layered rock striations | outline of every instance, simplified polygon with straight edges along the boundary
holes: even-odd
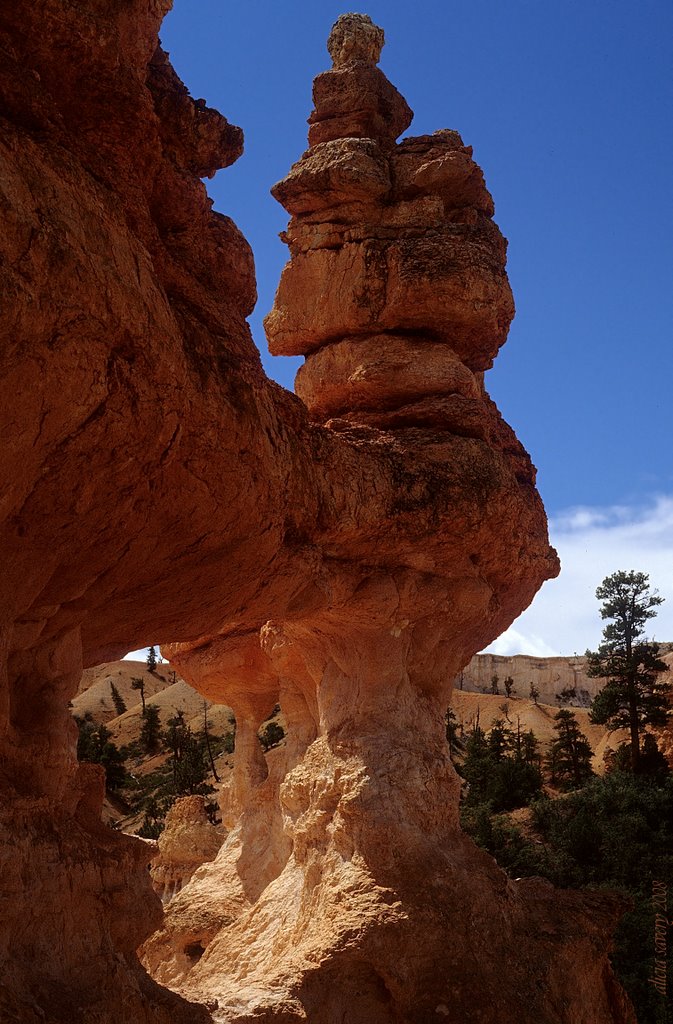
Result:
[[[230,834],[216,858],[170,902],[163,927],[143,947],[143,959],[156,978],[217,1007],[221,1020],[424,1024],[449,1018],[505,1024],[513,1019],[543,1024],[634,1021],[608,962],[609,935],[622,907],[617,897],[558,892],[542,880],[511,881],[459,831],[457,778],[448,758],[442,721],[453,679],[475,653],[526,605],[543,579],[557,572],[530,461],[484,391],[483,376],[504,340],[514,310],[505,271],[505,248],[480,171],[455,131],[395,143],[411,119],[409,108],[376,66],[384,35],[365,15],[346,15],[335,24],[328,46],[335,66],[316,80],[308,151],[273,192],[293,215],[286,235],[291,255],[266,326],[272,352],[306,355],[295,385],[315,426],[309,434],[319,477],[316,520],[303,537],[301,558],[310,582],[258,629],[242,630],[235,618],[218,633],[167,647],[170,659],[200,692],[235,709],[238,725]],[[287,743],[265,759],[255,738],[258,725],[279,700],[288,725]]]
[[[335,67],[316,78],[309,136],[312,147],[272,191],[292,216],[286,235],[292,258],[282,275],[274,308],[265,321],[271,352],[307,356],[297,376],[296,389],[315,421],[346,420],[384,429],[425,425],[486,441],[489,433],[482,378],[505,339],[515,309],[505,270],[505,241],[492,220],[493,204],[480,170],[457,132],[447,130],[395,144],[395,138],[410,125],[412,112],[375,64],[379,55],[370,39],[362,47],[330,45]],[[350,16],[350,34],[368,31],[367,23]]]
[[[565,656],[499,655],[483,653],[474,656],[459,674],[454,682],[455,689],[476,693],[491,693],[494,683],[500,696],[506,695],[504,682],[508,677],[511,681],[513,694],[518,697],[529,698],[532,686],[537,690],[538,698],[542,704],[588,707],[604,684],[603,679],[587,675],[587,658],[582,655]],[[664,642],[660,647],[664,662],[671,664],[670,644]]]
[[[504,656],[491,654],[477,654],[461,671],[454,683],[454,688],[479,693],[491,693],[494,683],[499,694],[505,695],[504,679],[510,678],[514,695],[526,698],[530,696],[531,687],[536,688],[540,702],[551,705],[565,703],[571,706],[588,707],[603,685],[602,680],[588,676],[586,658],[580,654],[570,657],[538,657],[527,655]]]

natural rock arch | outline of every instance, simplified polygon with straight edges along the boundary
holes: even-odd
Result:
[[[276,350],[308,352],[299,387],[309,408],[265,378],[245,320],[255,300],[249,247],[229,218],[213,212],[201,180],[240,155],[242,132],[186,93],[156,41],[169,0],[66,3],[20,0],[1,14],[2,80],[0,291],[9,300],[2,324],[3,409],[2,581],[2,883],[0,1007],[4,1020],[21,1022],[204,1021],[210,1015],[149,981],[134,952],[161,919],[142,844],[102,828],[100,776],[75,760],[74,728],[67,707],[83,668],[146,642],[184,640],[171,654],[206,695],[224,692],[240,718],[236,765],[242,819],[213,865],[238,892],[225,936],[225,906],[211,907],[203,955],[187,957],[195,992],[230,1002],[230,1019],[332,1020],[427,1020],[488,1001],[490,1021],[510,1019],[514,1003],[522,1020],[628,1020],[606,959],[606,935],[616,910],[608,901],[556,894],[542,883],[512,884],[456,830],[455,780],[440,738],[448,681],[470,657],[506,627],[557,567],[529,459],[486,396],[481,376],[504,340],[513,309],[504,270],[504,247],[479,170],[455,132],[394,143],[410,118],[406,104],[375,65],[380,31],[349,15],[333,39],[336,68],[317,79],[310,152],[276,191],[293,215],[288,236],[293,254],[267,327]],[[279,692],[291,726],[285,762],[269,773],[246,735]],[[505,986],[499,964],[502,936],[523,946],[544,976],[542,990],[514,968]],[[234,952],[257,990],[237,997],[238,972],[216,983],[205,968]],[[576,956],[591,962],[580,992],[568,992],[563,971]],[[473,950],[478,938],[492,953],[461,974],[460,950]],[[266,829],[269,840],[261,876],[251,840]],[[269,966],[269,942],[281,917],[288,933]],[[459,914],[458,893],[475,896],[472,924]],[[192,881],[171,904],[182,905]],[[343,293],[332,291],[343,270]]]

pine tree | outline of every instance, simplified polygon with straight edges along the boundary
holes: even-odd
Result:
[[[641,774],[652,777],[661,781],[670,775],[670,768],[667,759],[663,753],[659,748],[656,738],[653,734],[648,732],[644,735],[641,747],[641,755],[640,768]]]
[[[165,738],[166,745],[171,752],[170,762],[173,778],[173,790],[176,795],[197,794],[205,795],[213,791],[213,787],[207,784],[208,767],[206,759],[205,743],[200,741],[194,736],[182,710],[178,710],[173,718],[169,720]]]
[[[124,700],[114,683],[111,682],[111,695],[117,716],[120,716],[126,712],[127,708]]]
[[[504,687],[507,698],[511,697],[514,690],[514,681],[512,676],[506,676],[503,682]]]
[[[539,743],[532,730],[528,730],[521,738],[521,757],[526,763],[539,766],[541,761],[539,750]]]
[[[146,658],[148,671],[151,673],[155,672],[157,664],[157,656],[155,647],[151,646],[148,651],[147,660]]]
[[[214,759],[210,742],[209,723],[207,715],[208,707],[208,703],[204,698],[203,702],[204,724],[203,732],[205,744],[207,750],[213,776],[215,782],[219,783],[220,779],[217,773]]]
[[[507,722],[511,724],[511,720],[509,716],[510,705],[507,700],[498,706],[498,710],[503,714],[504,718]]]
[[[530,681],[529,695],[531,699],[537,706],[540,693],[539,689],[535,685],[533,681]]]
[[[460,769],[469,786],[465,804],[472,808],[485,803],[496,813],[510,810],[527,804],[541,792],[542,778],[536,754],[536,742],[532,733],[522,737],[519,727],[515,736],[500,720],[496,720],[487,738],[477,723],[467,741],[465,759]]]
[[[555,716],[555,731],[557,735],[550,747],[546,760],[546,766],[550,773],[551,782],[560,782],[566,789],[578,789],[594,775],[591,765],[593,752],[587,738],[580,730],[575,714],[567,709],[560,709]]]
[[[503,719],[497,719],[494,722],[488,737],[488,749],[495,762],[501,762],[512,746],[512,736],[511,732],[504,724]]]
[[[603,641],[596,652],[587,651],[589,676],[608,679],[591,704],[590,719],[593,723],[608,725],[610,729],[629,729],[632,771],[638,774],[641,760],[640,737],[646,725],[664,725],[670,712],[667,697],[672,687],[660,678],[661,673],[668,672],[668,667],[659,657],[659,645],[644,638],[644,628],[647,621],[656,615],[656,609],[664,600],[655,592],[650,591],[648,574],[632,571],[619,571],[604,579],[595,594],[602,603],[601,618],[610,620],[603,630]]]
[[[493,767],[493,759],[484,733],[477,721],[474,725],[466,743],[466,756],[461,771],[469,787],[467,800],[474,805],[487,800],[489,783],[492,777]]]
[[[141,700],[142,704],[142,712],[143,716],[145,715],[146,703],[145,705],[144,684],[144,677],[133,677],[131,680],[132,689],[140,691]]]
[[[79,731],[77,749],[78,760],[101,764],[105,770],[105,783],[107,791],[114,791],[123,786],[126,780],[126,772],[124,766],[124,752],[118,749],[110,739],[111,733],[104,724],[96,724],[93,720],[91,714],[87,713],[83,718],[76,718]]]
[[[455,714],[451,708],[448,708],[445,717],[445,727],[446,737],[449,747],[449,755],[452,756],[455,747],[462,748],[464,745],[459,735],[459,728]]]
[[[159,708],[155,705],[150,704],[144,707],[142,713],[142,724],[140,736],[140,742],[147,753],[155,753],[160,749],[161,729],[161,725]]]

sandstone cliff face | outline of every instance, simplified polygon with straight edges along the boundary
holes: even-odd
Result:
[[[407,105],[376,67],[383,35],[365,16],[347,15],[337,21],[328,45],[335,67],[316,79],[308,151],[274,192],[293,216],[286,235],[291,256],[266,325],[272,351],[307,355],[296,385],[314,423],[328,479],[330,450],[370,458],[369,485],[331,478],[330,504],[355,483],[359,503],[312,547],[313,581],[298,599],[246,634],[233,623],[215,635],[168,647],[169,658],[199,691],[234,708],[238,722],[234,789],[240,814],[217,858],[170,903],[163,928],[143,947],[143,959],[155,977],[193,997],[217,1002],[222,1021],[423,1022],[451,1017],[468,1020],[587,1023],[633,1020],[607,962],[608,934],[619,913],[618,899],[558,892],[538,879],[512,883],[460,833],[457,821],[458,781],[448,758],[442,722],[452,680],[494,626],[524,606],[543,577],[556,571],[529,460],[487,396],[482,377],[503,341],[514,309],[504,269],[505,248],[480,171],[455,131],[394,143],[411,119]],[[255,737],[259,721],[279,699],[288,725],[287,744],[266,762]],[[375,468],[390,458],[398,468],[394,502],[376,528],[367,505],[382,485]]]
[[[241,131],[187,95],[156,40],[169,0],[19,0],[1,10],[0,237],[2,421],[0,754],[2,758],[2,828],[0,1010],[3,1020],[27,1024],[169,1024],[206,1020],[209,1013],[159,988],[140,970],[133,951],[160,922],[160,899],[151,891],[147,846],[101,828],[101,779],[76,764],[74,728],[67,707],[85,667],[151,642],[187,641],[174,648],[176,660],[204,694],[231,704],[240,722],[231,812],[240,816],[211,870],[222,886],[186,920],[170,923],[145,956],[150,964],[162,944],[169,953],[160,970],[197,995],[220,1000],[229,1019],[424,1020],[478,1012],[488,1020],[623,1021],[604,954],[614,907],[596,898],[558,895],[534,883],[514,887],[456,831],[456,785],[440,733],[448,679],[507,626],[557,568],[528,458],[483,391],[480,376],[504,339],[513,308],[504,272],[504,249],[478,169],[454,132],[393,144],[409,120],[408,107],[374,65],[382,34],[363,19],[341,21],[332,41],[336,65],[318,82],[308,164],[278,193],[296,211],[288,235],[294,253],[268,326],[275,350],[309,352],[302,390],[309,408],[265,379],[245,321],[255,299],[252,254],[231,220],[213,212],[201,181],[241,153]],[[290,727],[288,742],[269,769],[253,732],[280,696]],[[169,905],[178,914],[191,887],[206,892],[201,870]],[[522,958],[503,986],[501,964],[512,947]],[[544,984],[530,982],[529,963]]]
[[[575,691],[569,702],[570,706],[588,706],[604,684],[604,680],[588,677],[586,670],[586,660],[583,656],[542,658],[525,655],[517,655],[509,657],[487,654],[477,654],[462,671],[453,683],[456,688],[474,692],[490,693],[493,677],[498,676],[498,693],[505,695],[504,680],[509,676],[513,681],[513,692],[519,697],[529,697],[531,682],[539,692],[539,700],[543,703],[555,705],[557,696],[564,691]]]
[[[585,656],[555,657],[535,657],[527,655],[502,656],[490,654],[476,654],[459,673],[454,682],[454,689],[477,693],[491,693],[493,677],[497,676],[498,694],[505,696],[504,680],[508,677],[513,681],[513,695],[525,698],[529,698],[531,683],[538,691],[538,698],[541,703],[554,706],[564,702],[571,707],[589,707],[593,699],[605,684],[605,679],[592,677],[587,674],[587,665]],[[670,667],[673,663],[673,656],[669,651],[671,644],[665,643],[660,645],[663,661]],[[569,698],[561,703],[557,699],[564,690]]]

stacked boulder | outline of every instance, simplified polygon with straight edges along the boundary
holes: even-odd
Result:
[[[265,323],[270,350],[275,355],[305,355],[294,386],[315,420],[339,428],[342,421],[386,429],[425,426],[487,440],[489,418],[481,378],[505,340],[515,307],[505,271],[506,242],[492,219],[494,208],[480,169],[457,132],[448,130],[395,142],[412,120],[410,107],[377,66],[384,34],[366,15],[348,14],[338,19],[327,43],[334,67],[315,78],[313,93],[315,108],[309,120],[309,149],[272,192],[292,217],[284,237],[292,256],[282,275],[274,306]]]

